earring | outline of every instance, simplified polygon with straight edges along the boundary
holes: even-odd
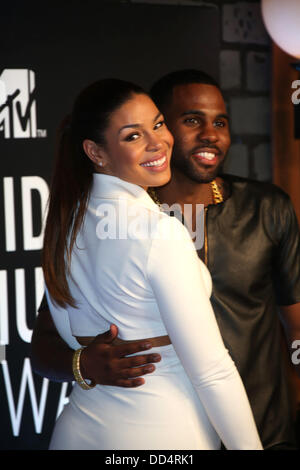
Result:
[[[99,166],[103,166],[103,162],[101,161],[99,161]]]

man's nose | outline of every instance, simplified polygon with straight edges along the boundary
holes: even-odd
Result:
[[[205,123],[199,130],[198,135],[198,139],[203,142],[210,142],[208,143],[217,142],[218,140],[218,135],[215,127],[213,123]]]

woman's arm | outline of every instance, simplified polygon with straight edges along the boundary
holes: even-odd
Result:
[[[148,276],[163,320],[174,347],[202,402],[212,423],[224,444],[229,449],[262,449],[261,444],[245,390],[236,368],[223,343],[213,310],[207,294],[200,269],[199,260],[190,237],[188,233],[181,223],[174,218],[169,221],[165,220],[161,224],[173,224],[173,233],[182,233],[180,240],[173,237],[165,240],[159,239],[153,241],[148,260]],[[158,230],[163,233],[163,226]]]

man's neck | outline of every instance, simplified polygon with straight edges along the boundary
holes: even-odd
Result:
[[[206,206],[213,203],[213,198],[211,184],[209,183],[199,183],[194,181],[187,177],[182,173],[174,169],[172,172],[172,177],[169,183],[164,186],[155,189],[159,199],[163,203],[170,205],[176,202],[180,204],[203,204]],[[222,183],[220,177],[216,178],[218,183]]]

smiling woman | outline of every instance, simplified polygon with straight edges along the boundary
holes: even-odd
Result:
[[[165,124],[163,117],[151,99],[145,94],[133,94],[121,107],[110,116],[109,127],[104,133],[105,144],[101,145],[91,140],[84,140],[83,145],[86,154],[96,166],[96,171],[100,172],[97,167],[101,161],[101,173],[119,177],[124,180],[138,185],[144,188],[151,186],[159,186],[167,183],[171,177],[170,168],[170,161],[173,139]]]
[[[146,93],[137,86],[118,80],[102,80],[85,89],[75,102],[69,130],[62,136],[51,190],[43,256],[43,265],[47,287],[46,293],[54,322],[61,317],[66,319],[78,347],[73,356],[73,371],[76,382],[67,404],[56,423],[49,449],[219,449],[221,440],[230,449],[262,449],[247,397],[238,373],[223,343],[209,299],[212,288],[210,274],[199,258],[188,231],[180,221],[160,211],[145,189],[149,186],[163,185],[170,180],[170,161],[173,139],[165,124],[160,111]],[[163,359],[142,386],[137,388],[122,388],[99,382],[93,372],[85,372],[85,359],[95,345],[98,334],[107,331],[112,323],[118,327],[119,337],[115,340],[127,343],[143,338]],[[101,229],[109,220],[113,217],[115,236],[109,236]],[[135,357],[134,366],[145,364],[139,352]],[[132,376],[132,368],[126,366],[124,379]],[[144,222],[151,220],[150,231]]]
[[[45,279],[51,294],[59,305],[63,306],[67,303],[73,304],[66,278],[65,250],[69,262],[76,237],[83,221],[91,189],[98,174],[118,177],[127,182],[138,185],[145,189],[149,186],[159,186],[168,182],[171,176],[170,169],[170,161],[173,142],[173,138],[166,127],[161,114],[152,100],[142,88],[134,84],[116,79],[105,79],[92,84],[80,92],[75,102],[72,113],[61,125],[60,134],[50,197],[49,209],[44,239],[43,262]]]

